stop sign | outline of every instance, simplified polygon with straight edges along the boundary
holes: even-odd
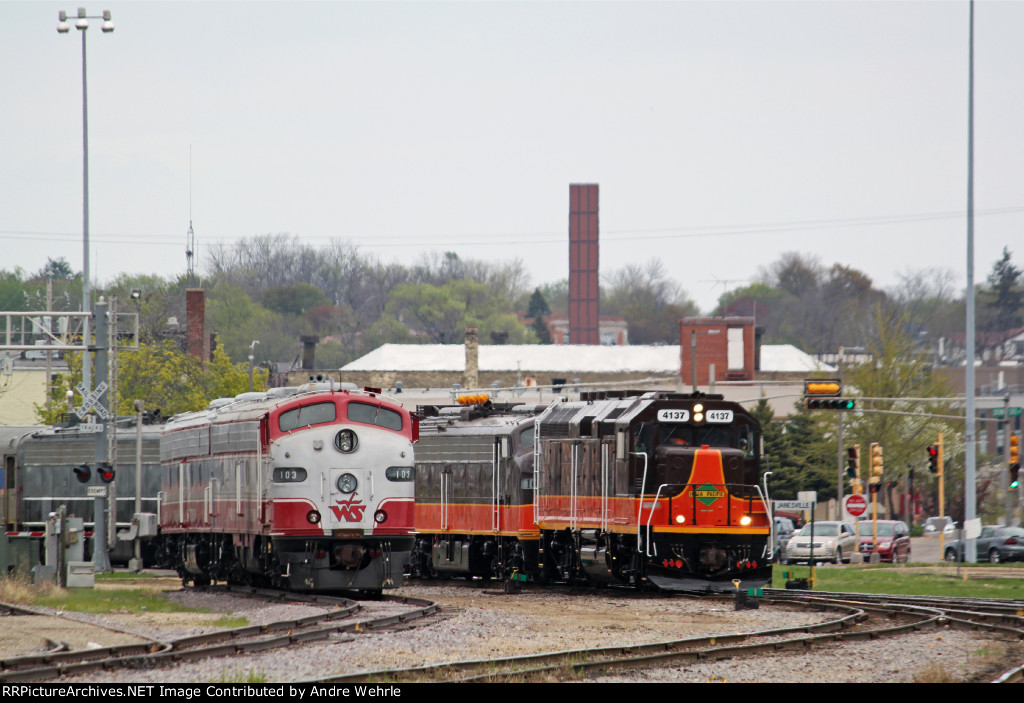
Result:
[[[844,501],[845,510],[853,517],[860,517],[866,512],[868,504],[864,496],[860,494],[854,494],[846,497]]]

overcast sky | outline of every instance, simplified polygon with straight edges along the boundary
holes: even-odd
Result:
[[[788,250],[861,269],[884,288],[909,271],[941,266],[966,281],[967,124],[969,11],[968,2],[230,2],[116,2],[86,6],[91,16],[110,8],[117,31],[103,35],[96,20],[87,32],[92,278],[102,283],[120,272],[183,274],[190,216],[198,242],[201,274],[211,246],[256,234],[287,233],[320,247],[341,240],[387,261],[413,262],[422,252],[451,250],[466,258],[524,261],[535,285],[567,277],[569,183],[600,184],[601,274],[658,257],[706,313],[726,287],[741,285]],[[80,32],[57,34],[58,10],[76,13],[73,3],[0,2],[0,267],[37,271],[49,256],[65,256],[77,270],[82,266],[82,109]],[[976,278],[983,281],[1005,245],[1024,266],[1024,2],[978,2],[975,7],[975,136]]]

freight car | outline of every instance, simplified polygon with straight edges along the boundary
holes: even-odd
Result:
[[[186,581],[201,585],[217,579],[233,583],[267,584],[299,590],[358,590],[373,593],[401,584],[402,567],[412,546],[414,490],[413,442],[417,439],[418,420],[402,407],[373,392],[337,388],[326,384],[309,384],[303,387],[250,394],[172,419],[165,425],[161,445],[161,500],[159,521],[166,555]]]
[[[499,408],[485,404],[469,409],[420,409],[436,418],[425,424],[417,455],[417,543],[410,566],[413,574],[449,573],[506,578],[517,573],[542,581],[653,586],[663,590],[722,590],[765,585],[771,578],[770,521],[766,486],[760,485],[761,426],[744,408],[717,395],[619,391],[582,394],[580,401],[559,401],[542,408]]]

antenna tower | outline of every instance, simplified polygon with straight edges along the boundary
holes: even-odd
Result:
[[[191,288],[195,288],[197,284],[195,272],[195,261],[197,250],[195,235],[192,224],[192,201],[191,158],[191,147],[190,145],[189,160],[189,225],[187,237],[186,251],[187,267],[187,285]]]

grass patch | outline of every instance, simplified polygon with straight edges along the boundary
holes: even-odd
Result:
[[[928,568],[916,569],[912,567],[885,565],[847,565],[840,567],[820,567],[815,570],[815,590],[828,591],[930,596],[971,597],[1024,600],[1024,566],[1021,572],[1021,579],[995,576],[989,578],[984,577],[985,568],[971,564],[970,578],[957,577],[955,567],[939,568]],[[807,578],[810,574],[809,567],[792,565],[788,566],[776,566],[773,571],[772,587],[785,588],[784,572],[791,571],[798,578]]]
[[[157,576],[151,573],[137,572],[133,572],[125,570],[121,570],[100,574],[95,574],[95,581],[116,581],[138,579],[151,580],[165,577]]]
[[[250,624],[248,618],[243,616],[237,616],[227,615],[211,623],[213,626],[229,629],[235,629],[248,626]]]
[[[25,577],[0,578],[0,601],[19,604],[51,607],[69,611],[98,614],[120,612],[210,612],[209,608],[191,608],[180,605],[166,599],[164,591],[152,588],[130,588],[110,590],[92,589],[62,589],[49,582],[35,586]]]
[[[209,608],[189,608],[170,601],[165,597],[165,591],[149,588],[104,590],[88,589],[55,589],[51,594],[39,594],[30,604],[57,608],[76,612],[93,613],[134,612],[144,611],[157,612],[210,612]]]
[[[247,683],[251,684],[262,683],[267,683],[269,680],[268,676],[263,672],[255,669],[251,669],[243,671],[239,670],[229,672],[225,669],[218,678],[210,682],[213,683]]]

